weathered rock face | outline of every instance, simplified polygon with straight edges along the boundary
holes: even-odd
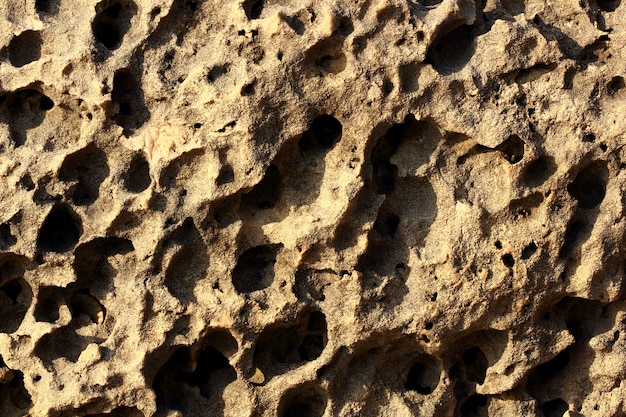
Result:
[[[214,0],[12,0],[0,2],[0,171],[4,183],[0,205],[0,416],[299,416],[618,416],[626,414],[625,168],[626,98],[626,6],[619,0],[513,1],[431,0],[251,0],[227,2]]]

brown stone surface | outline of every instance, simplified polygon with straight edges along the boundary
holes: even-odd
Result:
[[[625,188],[626,184],[626,5],[620,0],[293,0],[6,0],[0,2],[0,276],[0,416],[66,417],[99,416],[127,417],[534,416],[626,416]]]

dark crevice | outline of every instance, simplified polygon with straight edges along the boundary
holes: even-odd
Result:
[[[267,288],[273,283],[275,274],[274,269],[277,255],[282,247],[281,243],[272,245],[264,245],[251,248],[242,253],[237,262],[232,274],[232,279],[233,285],[239,294],[243,294],[261,290]]]
[[[59,253],[66,252],[73,248],[80,238],[82,225],[79,217],[72,210],[68,205],[56,205],[50,212],[44,221],[39,232],[38,241],[38,247],[45,252],[55,252]]]
[[[15,67],[22,67],[41,58],[41,45],[42,41],[40,33],[36,31],[28,30],[16,36],[10,42],[8,49],[10,63]]]

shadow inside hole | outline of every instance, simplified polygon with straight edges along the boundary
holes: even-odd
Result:
[[[63,162],[59,172],[59,179],[66,182],[77,181],[77,183],[72,187],[71,196],[72,201],[77,205],[89,205],[96,201],[99,196],[99,189],[102,182],[107,178],[110,173],[106,155],[104,151],[100,149],[94,144],[91,144],[86,147],[67,156]]]
[[[280,197],[282,186],[282,181],[280,172],[274,164],[270,164],[262,180],[251,189],[251,191],[241,197],[241,204],[242,210],[253,212],[256,210],[266,210],[274,207]]]
[[[157,404],[159,408],[181,411],[185,415],[222,415],[225,406],[222,394],[225,388],[231,383],[237,379],[237,374],[220,348],[225,347],[230,350],[236,350],[237,342],[226,332],[220,332],[217,338],[222,346],[214,346],[212,342],[215,335],[210,334],[197,346],[177,348],[155,377],[152,385],[156,394]]]
[[[410,370],[404,385],[405,389],[410,391],[414,391],[420,394],[425,395],[431,394],[438,386],[440,379],[440,370],[437,360],[432,357],[426,356],[418,358],[413,365]]]
[[[0,333],[13,333],[19,328],[32,302],[33,294],[31,287],[23,278],[16,278],[8,281],[0,286],[0,314],[3,318],[0,322]]]
[[[437,72],[443,75],[449,75],[462,69],[469,61],[474,54],[476,49],[476,44],[475,39],[476,35],[474,26],[467,25],[463,25],[438,35],[428,48],[426,63],[430,63]]]
[[[337,36],[333,36],[321,40],[305,52],[305,67],[310,76],[323,76],[326,74],[338,74],[345,70],[347,63],[347,59],[343,49],[343,38]]]
[[[112,117],[114,121],[118,126],[122,127],[124,136],[129,137],[149,119],[150,113],[146,106],[140,77],[127,67],[116,71],[113,81],[113,88],[111,94],[112,101],[118,105],[118,111]]]
[[[320,417],[323,415],[327,405],[327,395],[322,388],[313,383],[307,383],[288,390],[281,399],[278,409],[278,417]]]
[[[183,224],[180,229],[176,230],[168,241],[165,246],[172,244],[172,247],[177,247],[176,251],[167,264],[165,274],[164,283],[170,293],[178,299],[184,306],[196,301],[196,297],[194,291],[198,281],[205,277],[209,264],[208,249],[195,225],[191,219],[187,219]]]
[[[494,149],[501,151],[504,156],[511,164],[515,164],[519,162],[523,159],[524,153],[525,143],[518,135],[512,135]]]
[[[43,122],[46,112],[54,107],[54,103],[51,99],[35,89],[29,88],[24,89],[9,93],[4,96],[0,96],[0,109],[4,114],[10,128],[12,140],[16,147],[24,145],[27,139],[27,131],[38,126]]]
[[[325,316],[322,312],[313,311],[299,320],[298,324],[287,327],[270,328],[263,331],[258,339],[254,350],[253,359],[254,365],[262,371],[268,381],[274,376],[285,372],[290,369],[303,363],[317,359],[321,354],[327,343],[327,325]]]
[[[474,394],[464,401],[459,410],[461,417],[488,417],[487,409],[488,405],[489,399],[486,395],[478,394]]]
[[[62,300],[63,294],[58,287],[42,286],[39,290],[34,312],[35,320],[41,322],[55,323],[60,318],[59,310],[61,303],[65,304],[65,300]]]
[[[545,387],[553,380],[558,377],[560,372],[570,363],[570,350],[567,348],[549,361],[534,368],[529,374],[526,384],[527,389],[530,395],[535,398],[541,398]]]
[[[17,243],[17,239],[11,232],[11,227],[10,223],[2,223],[0,226],[0,250],[4,251]]]
[[[544,417],[561,417],[569,410],[569,406],[562,398],[558,398],[544,403],[541,407]]]
[[[77,214],[76,215],[68,205],[56,205],[50,212],[44,221],[40,229],[38,239],[38,247],[45,252],[52,252],[61,253],[66,252],[73,248],[78,243],[81,233],[81,221]]]
[[[298,143],[299,148],[305,152],[321,148],[328,150],[334,147],[337,142],[342,138],[342,125],[335,117],[325,114],[314,119],[309,129],[303,133]]]
[[[523,181],[527,186],[532,188],[540,186],[552,176],[556,171],[556,165],[552,157],[543,155],[532,162],[524,169],[523,176]]]
[[[128,170],[124,172],[123,177],[124,186],[130,193],[140,193],[147,189],[151,185],[150,167],[148,162],[144,153],[141,152],[134,155],[128,167]]]
[[[75,251],[75,256],[73,266],[77,278],[77,282],[82,285],[88,285],[91,289],[101,293],[109,292],[112,288],[112,279],[117,275],[117,271],[109,261],[108,258],[115,255],[125,255],[135,250],[131,241],[126,239],[115,237],[108,237],[106,238],[97,238],[78,246]]]
[[[245,251],[239,258],[232,274],[232,282],[238,293],[243,294],[261,290],[267,288],[273,283],[275,274],[274,267],[278,253],[283,245],[281,244],[256,246]]]
[[[601,9],[606,12],[612,12],[616,10],[620,5],[621,4],[621,0],[598,0],[597,3],[600,8]]]
[[[245,0],[242,5],[246,16],[249,20],[259,19],[263,10],[264,4],[264,0]]]
[[[287,142],[273,161],[284,175],[282,194],[291,206],[301,207],[313,203],[319,198],[326,171],[326,155],[342,138],[342,125],[335,117],[325,114],[314,119],[309,128],[299,136]]]
[[[24,385],[24,376],[22,372],[17,370],[12,370],[13,378],[8,382],[0,384],[0,410],[3,416],[12,417],[17,417],[29,415],[28,410],[32,405],[31,397]]]
[[[36,11],[40,13],[51,14],[56,14],[59,10],[60,0],[35,0],[35,7]]]
[[[41,45],[42,41],[40,33],[37,31],[27,30],[14,37],[9,44],[8,50],[10,63],[15,67],[22,67],[41,58]]]
[[[577,200],[580,208],[585,209],[593,209],[600,205],[605,196],[609,173],[606,162],[602,161],[595,161],[584,168],[578,173],[572,182],[568,185],[567,190],[572,197]]]
[[[95,6],[96,12],[96,16],[92,23],[92,29],[95,39],[103,45],[109,50],[116,50],[121,44],[124,36],[130,28],[130,23],[131,19],[136,13],[137,7],[132,0],[127,0],[111,2],[110,0],[103,0]]]

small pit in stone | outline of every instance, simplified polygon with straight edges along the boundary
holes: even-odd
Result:
[[[71,189],[71,199],[77,205],[89,205],[96,201],[99,196],[99,189],[101,184],[109,174],[109,169],[105,152],[92,143],[88,145],[84,148],[69,155],[63,161],[59,174],[59,180],[67,182],[76,182]]]
[[[280,172],[276,166],[270,163],[262,180],[258,183],[246,194],[242,196],[241,201],[242,209],[249,210],[259,209],[264,210],[272,208],[276,205],[280,196],[282,187],[282,180]]]
[[[10,42],[8,49],[10,63],[15,67],[22,67],[41,58],[41,46],[42,40],[39,32],[31,30],[27,30],[16,36]]]
[[[281,399],[278,410],[278,417],[321,417],[324,413],[327,403],[327,394],[318,386],[311,382],[288,390]]]
[[[132,193],[140,193],[147,189],[151,185],[150,167],[145,155],[143,152],[133,155],[133,157],[127,169],[122,176],[125,188]]]
[[[285,372],[294,367],[316,359],[320,356],[327,343],[327,325],[325,315],[319,311],[312,311],[302,317],[295,325],[270,327],[263,331],[258,339],[254,350],[253,361],[255,366],[263,372],[267,381],[274,376]]]
[[[424,356],[418,358],[414,363],[409,372],[404,385],[405,389],[409,391],[414,391],[419,394],[426,395],[430,394],[435,390],[439,383],[440,377],[440,371],[438,363],[435,358],[428,356]]]
[[[336,118],[331,115],[325,114],[314,119],[309,129],[303,133],[298,143],[299,148],[304,152],[316,149],[317,148],[330,149],[342,138],[342,125]]]
[[[121,44],[124,36],[130,28],[131,17],[136,13],[137,7],[132,0],[117,1],[103,0],[95,6],[96,12],[96,16],[92,23],[92,29],[95,39],[110,50],[116,50]]]
[[[238,293],[243,294],[261,290],[267,288],[273,283],[275,274],[274,269],[277,255],[283,245],[281,244],[274,244],[272,245],[262,245],[251,248],[242,253],[233,271],[232,280],[234,286]]]
[[[585,209],[593,209],[600,205],[605,196],[609,173],[606,162],[602,161],[595,161],[588,165],[579,172],[571,183],[567,187],[569,194],[577,201],[580,208]]]
[[[79,240],[81,233],[81,225],[80,218],[72,210],[68,205],[56,205],[50,212],[44,221],[40,229],[38,239],[38,247],[45,252],[52,252],[61,253],[66,252],[73,248]]]

